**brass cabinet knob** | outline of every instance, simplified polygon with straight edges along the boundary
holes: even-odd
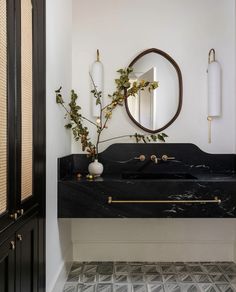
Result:
[[[20,242],[21,241],[23,240],[22,236],[23,235],[19,234],[18,233],[17,238]]]
[[[16,220],[17,220],[18,214],[16,213],[12,213],[14,214],[10,214],[10,218]]]
[[[15,250],[15,243],[16,242],[12,241],[10,243],[10,248],[11,250]]]
[[[17,214],[21,216],[22,215],[24,214],[24,209],[19,209],[18,211],[17,209]]]

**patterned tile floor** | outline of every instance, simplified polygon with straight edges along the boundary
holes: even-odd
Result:
[[[159,262],[147,262],[143,263],[137,262],[84,262],[74,262],[73,264],[66,283],[64,287],[64,292],[183,292],[229,292],[236,291],[236,264],[232,262],[177,262],[173,263]]]

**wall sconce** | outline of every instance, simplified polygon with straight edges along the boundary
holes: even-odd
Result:
[[[92,88],[93,90],[95,85],[97,91],[100,92],[100,91],[103,92],[103,78],[104,80],[103,73],[103,65],[100,61],[99,49],[98,51],[97,49],[97,57],[96,61],[92,64],[91,72],[90,74],[92,81]],[[92,95],[92,113],[93,117],[97,118],[97,120],[100,116],[100,105],[98,104],[97,106],[96,101],[96,100],[94,97],[94,95]],[[102,103],[102,99],[101,97],[101,101]]]
[[[208,60],[208,71],[207,69],[208,75],[208,118],[207,116],[208,124],[208,143],[211,143],[211,124],[213,119],[221,116],[221,108],[222,104],[221,97],[222,90],[221,79],[221,68],[220,64],[216,61],[215,55],[215,51],[216,50],[212,49],[209,51]]]

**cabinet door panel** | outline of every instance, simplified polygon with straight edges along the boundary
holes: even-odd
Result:
[[[0,0],[0,118],[0,177],[0,215],[6,212],[7,208],[7,7],[6,0]]]
[[[14,292],[15,274],[15,261],[14,242],[14,238],[11,238],[1,245],[0,246],[0,292]],[[12,241],[12,246],[11,244]]]
[[[32,5],[31,0],[21,0],[21,5],[20,9],[21,13],[21,201],[28,199],[33,193],[32,179],[33,155],[33,141],[32,137],[33,127],[32,117],[33,105],[33,77],[32,73],[33,69],[33,53],[32,49],[33,43],[33,38]]]
[[[38,253],[38,223],[36,218],[33,218],[16,233],[16,292],[37,292],[37,285],[38,263],[37,257]]]

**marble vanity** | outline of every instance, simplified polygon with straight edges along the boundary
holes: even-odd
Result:
[[[104,171],[102,177],[90,180],[86,178],[87,170],[89,161],[85,154],[75,154],[64,157],[58,159],[58,218],[184,218],[236,218],[236,176],[235,172],[236,160],[236,154],[207,154],[194,145],[181,143],[177,144],[160,143],[152,144],[113,144],[100,154],[99,160],[104,164]],[[162,159],[164,155],[173,159],[166,161]],[[152,154],[157,157],[157,161],[151,159]],[[145,156],[145,160],[140,161],[140,155]],[[78,172],[83,176],[77,177]]]

